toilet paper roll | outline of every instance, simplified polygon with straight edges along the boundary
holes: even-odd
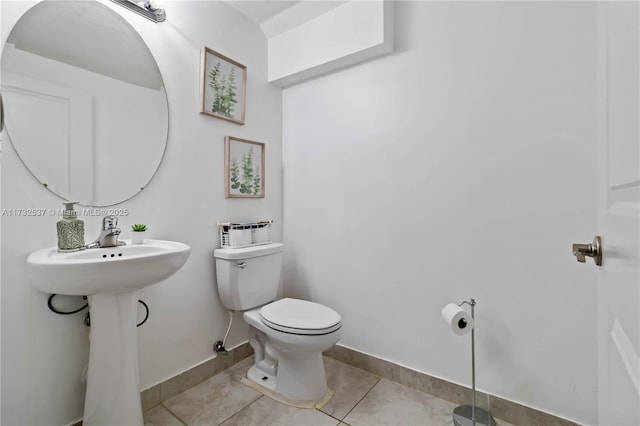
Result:
[[[449,303],[441,310],[441,315],[444,320],[456,335],[462,336],[472,331],[474,324],[473,318],[471,316],[466,310],[454,303]]]

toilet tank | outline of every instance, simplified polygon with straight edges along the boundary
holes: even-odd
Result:
[[[278,296],[282,268],[283,244],[279,243],[267,244],[235,249],[227,248],[222,248],[214,250],[214,256],[216,260],[216,271],[218,291],[224,306],[233,310],[248,310],[275,300]]]

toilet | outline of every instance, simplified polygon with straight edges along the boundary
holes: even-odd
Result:
[[[249,342],[255,352],[255,361],[247,374],[248,384],[275,399],[293,406],[309,408],[321,406],[331,398],[332,392],[327,388],[322,352],[336,344],[341,336],[341,316],[334,310],[324,305],[304,300],[289,298],[277,299],[280,283],[284,245],[279,242],[242,248],[223,248],[214,250],[218,291],[224,306],[233,311],[243,311],[243,318],[250,325]]]

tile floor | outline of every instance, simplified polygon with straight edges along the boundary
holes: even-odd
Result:
[[[455,404],[382,378],[339,361],[325,357],[325,365],[329,387],[335,392],[334,397],[321,409],[301,409],[285,405],[265,396],[240,382],[240,378],[244,375],[253,362],[253,356],[245,360],[151,409],[145,413],[145,426],[219,425],[230,426],[259,426],[276,425],[307,426],[326,426],[423,425],[444,426],[453,424],[451,417]],[[510,424],[497,420],[498,426],[508,426]]]

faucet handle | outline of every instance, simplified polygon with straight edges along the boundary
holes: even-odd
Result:
[[[117,228],[117,225],[118,219],[116,216],[112,215],[108,215],[103,218],[103,230],[111,230]]]

